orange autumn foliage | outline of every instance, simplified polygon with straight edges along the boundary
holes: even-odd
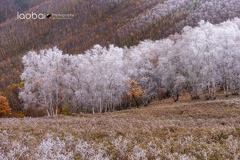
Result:
[[[145,94],[143,88],[142,90],[141,86],[138,85],[137,81],[133,80],[130,80],[126,83],[128,83],[129,89],[128,96],[130,96],[132,98],[138,98],[144,95]]]
[[[143,90],[141,86],[138,85],[137,81],[133,80],[129,80],[127,83],[129,88],[128,96],[129,96],[131,100],[135,102],[136,106],[139,107],[139,105],[138,101],[141,97],[145,95],[145,91]]]
[[[12,110],[9,105],[8,101],[6,97],[0,96],[0,117],[5,117],[11,115],[11,110]]]

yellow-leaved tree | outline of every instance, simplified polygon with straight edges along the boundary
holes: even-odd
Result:
[[[138,85],[137,81],[133,80],[129,80],[127,83],[129,88],[128,96],[130,97],[131,101],[135,102],[136,106],[139,107],[139,103],[138,103],[140,98],[145,95],[145,93],[141,86]]]
[[[12,109],[10,107],[8,101],[6,97],[0,96],[0,117],[4,117],[12,115],[11,114]]]

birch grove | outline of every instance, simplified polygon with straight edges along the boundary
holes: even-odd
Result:
[[[106,47],[96,45],[91,49],[82,54],[74,55],[64,54],[56,47],[45,50],[42,50],[38,53],[34,51],[29,52],[23,58],[24,70],[21,76],[24,86],[18,96],[23,100],[26,108],[30,106],[37,107],[44,107],[49,116],[56,115],[61,107],[65,104],[70,108],[72,112],[84,112],[101,113],[129,107],[130,99],[125,97],[128,97],[130,90],[129,81],[137,81],[134,85],[138,85],[142,93],[138,101],[147,105],[153,99],[157,97],[161,88],[164,88],[176,102],[182,92],[188,92],[192,99],[198,99],[200,93],[204,93],[207,100],[216,98],[216,91],[220,89],[224,90],[224,93],[227,97],[230,93],[237,94],[240,84],[240,19],[236,18],[216,25],[204,21],[200,21],[198,26],[194,28],[188,26],[183,29],[181,34],[172,35],[165,39],[154,41],[146,40],[141,42],[136,46],[120,48],[113,45]]]

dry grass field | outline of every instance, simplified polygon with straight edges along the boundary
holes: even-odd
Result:
[[[133,109],[103,114],[97,114],[93,115],[87,114],[81,114],[73,116],[62,116],[50,118],[46,117],[40,118],[6,119],[0,119],[0,159],[34,159],[39,160],[54,159],[87,159],[143,159],[169,159],[178,160],[191,159],[215,160],[240,159],[240,110],[239,97],[212,101],[181,101],[177,103],[170,102],[154,102],[148,107],[143,107],[139,109]]]

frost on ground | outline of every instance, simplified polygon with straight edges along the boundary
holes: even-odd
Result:
[[[191,102],[169,103],[165,104],[159,103],[147,108],[134,109],[111,113],[91,115],[83,114],[73,117],[67,117],[63,116],[50,118],[35,118],[13,119],[1,119],[0,124],[0,160],[15,159],[32,159],[36,160],[57,159],[62,160],[67,159],[81,159],[85,160],[94,159],[131,159],[135,160],[142,159],[178,159],[182,160],[191,159],[234,159],[236,160],[240,158],[240,108],[238,103],[221,100],[222,101],[200,102],[196,103]]]

